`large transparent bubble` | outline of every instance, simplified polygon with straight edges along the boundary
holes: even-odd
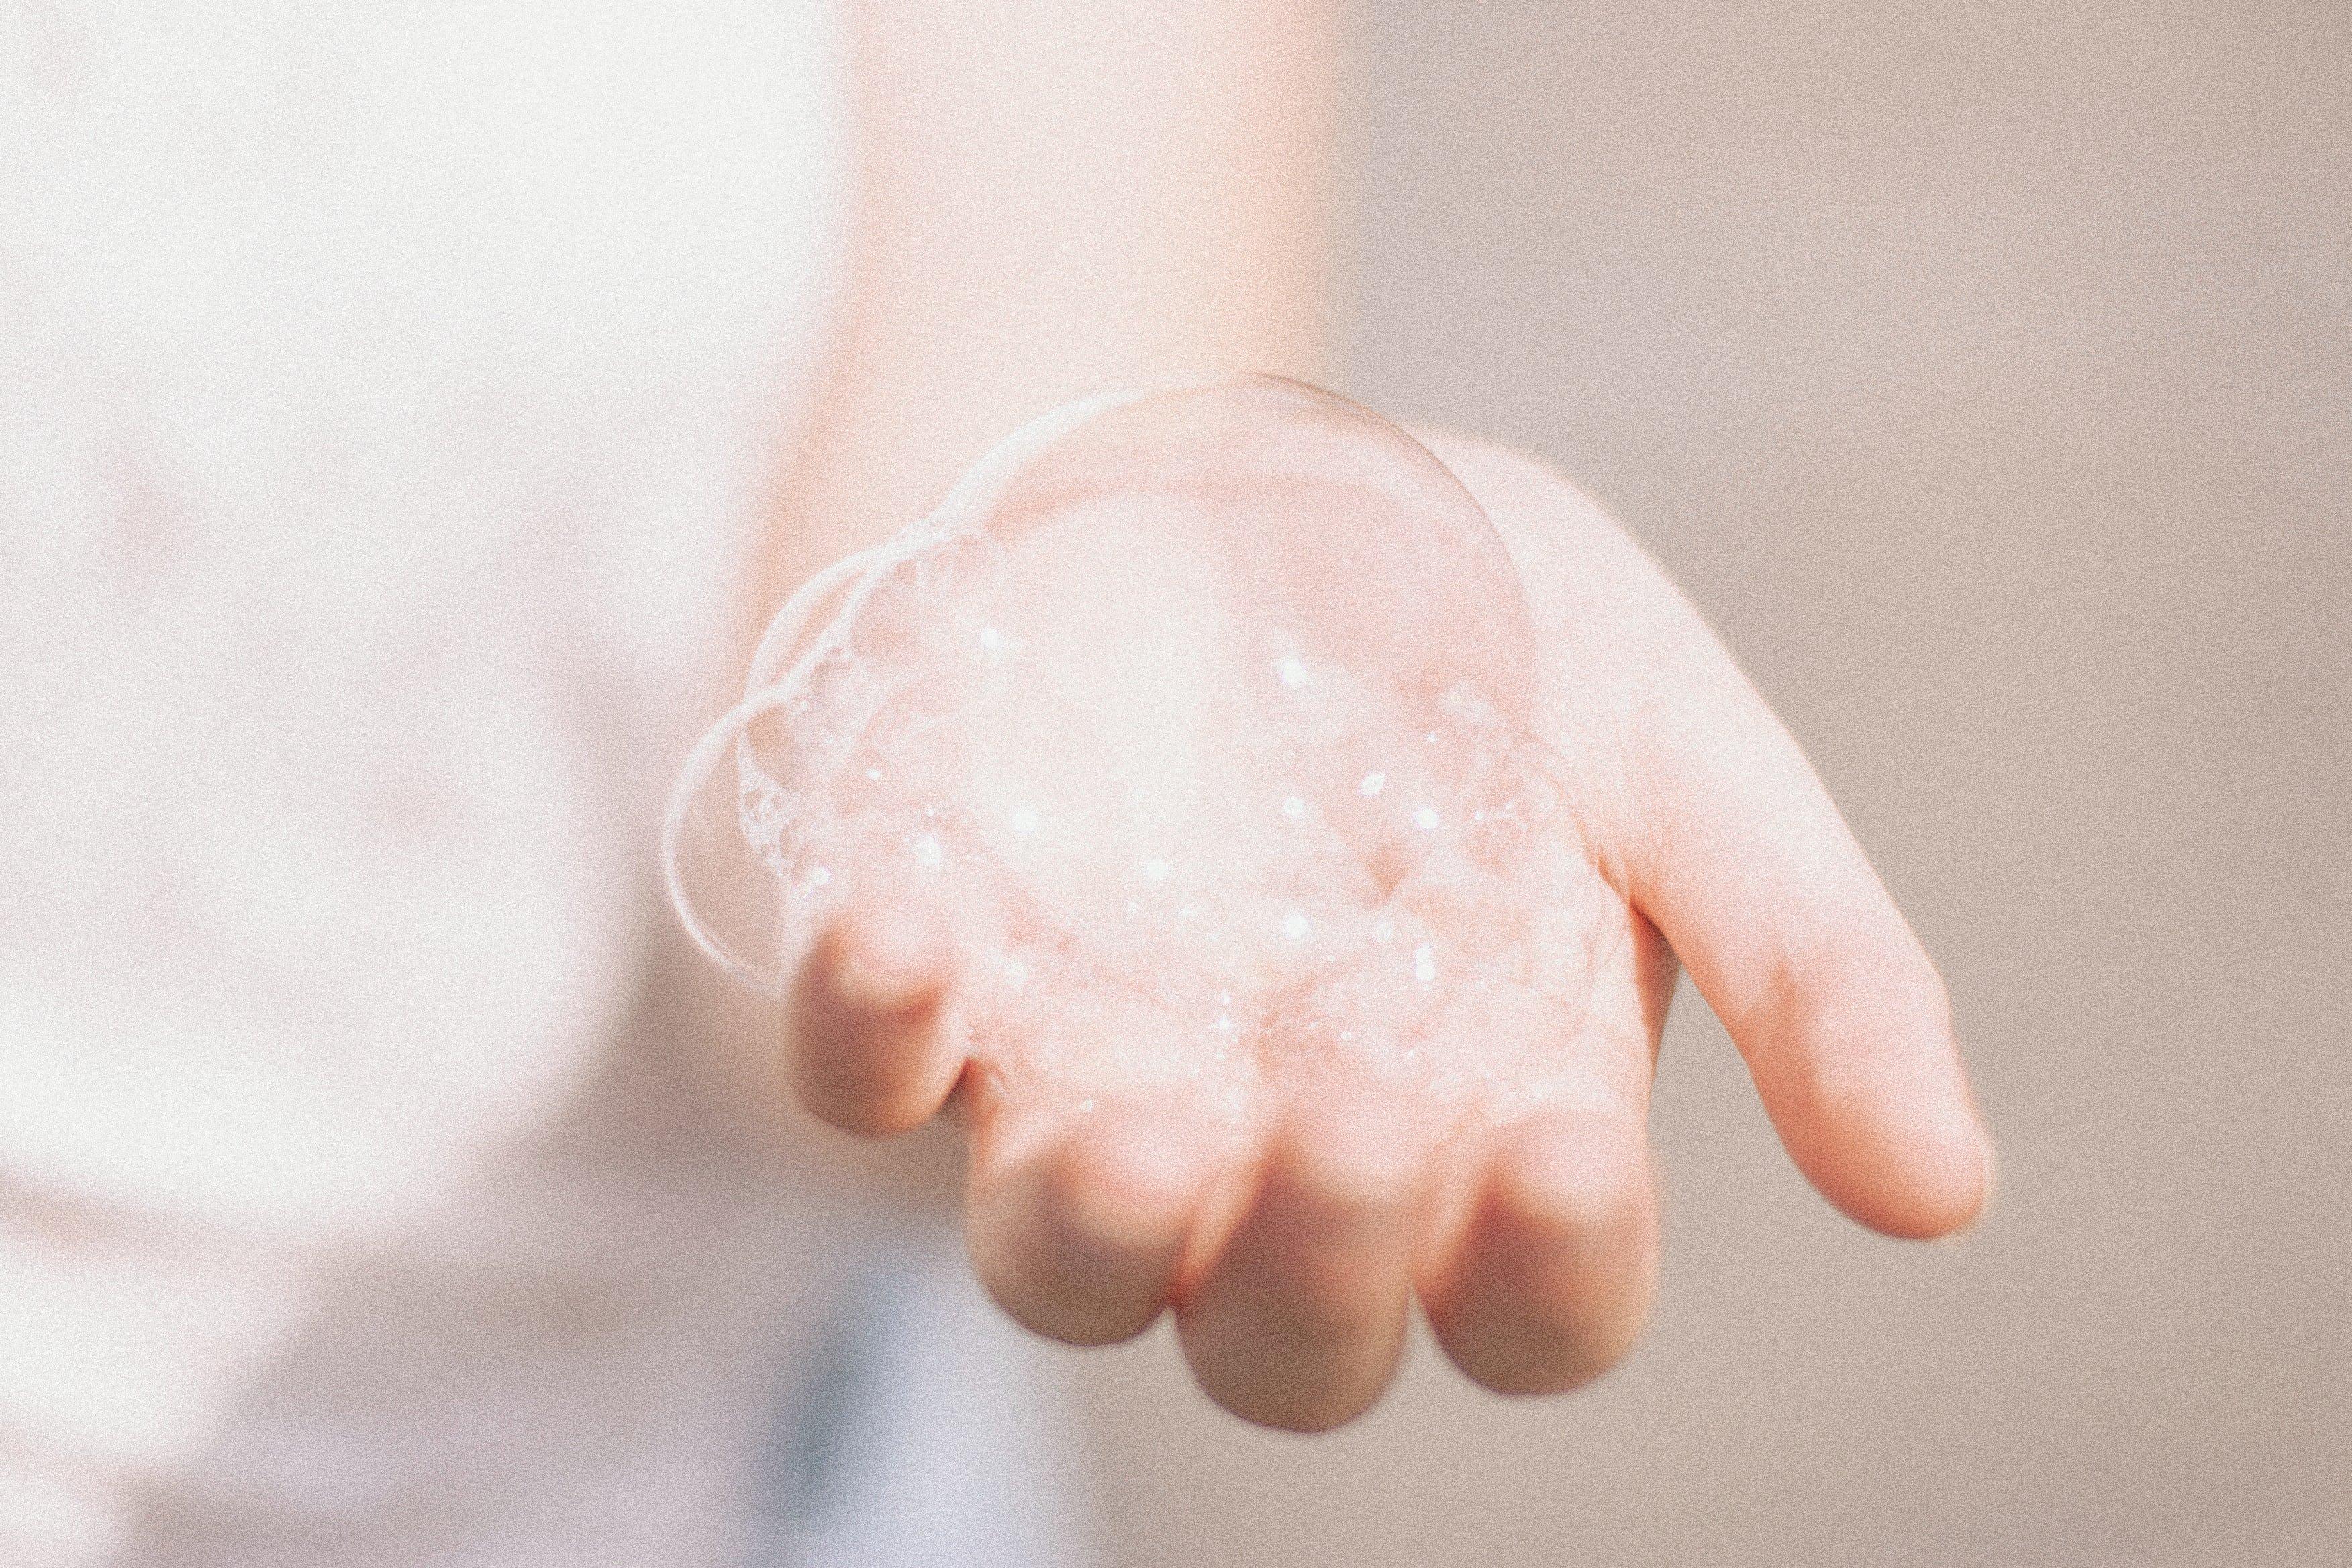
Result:
[[[994,450],[926,520],[810,582],[775,618],[755,657],[743,699],[693,752],[672,800],[666,854],[676,905],[702,947],[752,985],[778,992],[830,912],[864,890],[940,900],[982,938],[962,1003],[977,1055],[1005,1081],[1083,1099],[1184,1085],[1239,1110],[1270,1078],[1307,1079],[1336,1065],[1493,1110],[1545,1092],[1547,1061],[1577,1022],[1591,965],[1591,876],[1550,755],[1530,731],[1538,664],[1526,602],[1504,543],[1471,497],[1430,451],[1378,416],[1305,384],[1254,378],[1092,400],[1038,420]]]

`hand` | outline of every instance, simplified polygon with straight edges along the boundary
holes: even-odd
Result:
[[[1564,1391],[1612,1365],[1635,1338],[1653,1288],[1657,1222],[1643,1118],[1677,953],[1734,1038],[1788,1152],[1816,1188],[1857,1221],[1896,1237],[1934,1237],[1969,1225],[1988,1197],[1990,1148],[1971,1104],[1938,978],[1792,742],[1691,608],[1626,535],[1573,487],[1535,462],[1475,440],[1430,441],[1488,510],[1526,582],[1546,669],[1541,730],[1573,777],[1592,876],[1582,923],[1602,934],[1586,1009],[1547,1058],[1570,1082],[1517,1121],[1434,1129],[1420,1106],[1366,1083],[1269,1107],[1244,1141],[1209,1135],[1173,1094],[1086,1104],[1027,1094],[984,1069],[992,1042],[969,1034],[958,1005],[974,940],[950,910],[870,900],[849,907],[818,937],[795,984],[786,1051],[796,1092],[824,1121],[868,1135],[911,1129],[956,1100],[971,1136],[966,1229],[976,1269],[996,1300],[1030,1329],[1076,1344],[1130,1338],[1172,1304],[1184,1350],[1204,1390],[1237,1415],[1290,1430],[1326,1430],[1368,1409],[1393,1374],[1415,1293],[1450,1358],[1481,1384],[1509,1394]],[[1117,1016],[1070,995],[1048,1000],[1066,1050],[1116,1049]]]

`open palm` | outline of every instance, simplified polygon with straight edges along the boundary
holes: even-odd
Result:
[[[896,1133],[957,1105],[971,1136],[966,1226],[975,1268],[997,1300],[1032,1330],[1076,1344],[1126,1340],[1170,1307],[1202,1386],[1236,1415],[1277,1427],[1324,1430],[1368,1409],[1393,1373],[1416,1293],[1444,1350],[1469,1376],[1504,1393],[1561,1391],[1612,1365],[1636,1335],[1653,1287],[1657,1226],[1644,1121],[1654,1057],[1679,958],[1730,1032],[1790,1156],[1822,1193],[1859,1222],[1898,1237],[1932,1237],[1969,1225],[1987,1198],[1990,1154],[1954,1046],[1941,983],[1794,745],[1691,608],[1621,529],[1564,479],[1517,453],[1462,437],[1429,438],[1501,531],[1528,593],[1543,666],[1537,724],[1574,796],[1575,868],[1528,916],[1580,934],[1575,1005],[1543,985],[1487,987],[1441,1000],[1417,1079],[1338,1070],[1284,1038],[1244,1034],[1213,1064],[1220,1105],[1205,1106],[1195,1051],[1129,990],[1051,983],[1026,987],[1019,1012],[981,1003],[1003,942],[950,907],[871,894],[849,904],[819,933],[795,982],[785,1049],[796,1091],[818,1116],[855,1132]],[[1037,1060],[1040,1037],[1052,1040],[1049,1072],[999,1070]],[[1190,1072],[1134,1073],[1152,1054]],[[1473,1085],[1449,1098],[1426,1092],[1432,1081]]]

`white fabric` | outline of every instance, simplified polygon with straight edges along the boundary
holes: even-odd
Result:
[[[724,1095],[677,1061],[686,1046],[639,1017],[656,796],[716,684],[740,555],[812,357],[839,207],[835,24],[822,6],[775,0],[466,0],[356,7],[300,0],[0,0],[0,1561],[11,1563],[702,1563],[740,1561],[755,1449],[823,1283],[860,1244],[713,1116]]]

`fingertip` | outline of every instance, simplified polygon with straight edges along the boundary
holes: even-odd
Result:
[[[1362,1415],[1384,1393],[1402,1358],[1410,1298],[1409,1264],[1424,1148],[1410,1124],[1388,1107],[1339,1100],[1295,1113],[1272,1141],[1255,1194],[1205,1277],[1178,1309],[1179,1341],[1204,1392],[1230,1412],[1260,1426],[1302,1433],[1326,1432]]]
[[[1980,1194],[1975,1211],[1959,1224],[1927,1238],[1932,1245],[1949,1246],[1960,1244],[1981,1230],[1990,1217],[1999,1197],[2000,1182],[1995,1147],[1989,1135],[1984,1140],[1981,1150],[1982,1175]]]
[[[848,910],[818,935],[798,976],[785,1043],[786,1077],[804,1106],[823,1121],[861,1136],[888,1136],[919,1127],[937,1113],[954,1087],[963,1061],[952,1037],[951,997],[954,955],[943,930],[922,911],[904,905],[868,906]]]
[[[1655,1279],[1656,1237],[1654,1192],[1646,1142],[1639,1121],[1618,1115],[1559,1113],[1504,1129],[1488,1145],[1472,1179],[1475,1191],[1455,1243],[1424,1277],[1423,1301],[1439,1344],[1465,1374],[1494,1392],[1512,1395],[1555,1394],[1587,1384],[1618,1363],[1634,1343],[1646,1316]]]
[[[1856,921],[1834,946],[1788,962],[1775,1007],[1744,1022],[1739,1035],[1761,1100],[1793,1162],[1822,1195],[1854,1222],[1892,1237],[1927,1240],[1965,1229],[1981,1214],[1988,1194],[1990,1139],[1976,1110],[1941,977],[1889,904],[1875,921]]]
[[[822,934],[811,957],[831,995],[847,1009],[870,1014],[902,1013],[937,1001],[947,986],[950,959],[944,931],[914,905],[892,904],[857,906],[845,912]]]
[[[1076,1128],[1028,1140],[1033,1151],[1008,1164],[993,1153],[977,1150],[966,1210],[966,1235],[975,1270],[997,1303],[1026,1329],[1066,1343],[1087,1346],[1120,1343],[1147,1329],[1164,1305],[1200,1206],[1210,1166],[1202,1145],[1160,1120],[1122,1110],[1090,1116]]]
[[[1993,1178],[1990,1140],[1964,1100],[1921,1101],[1883,1091],[1820,1115],[1805,1142],[1790,1142],[1792,1157],[1811,1183],[1841,1212],[1869,1229],[1897,1239],[1934,1240],[1966,1232],[1979,1223],[1990,1201]]]

